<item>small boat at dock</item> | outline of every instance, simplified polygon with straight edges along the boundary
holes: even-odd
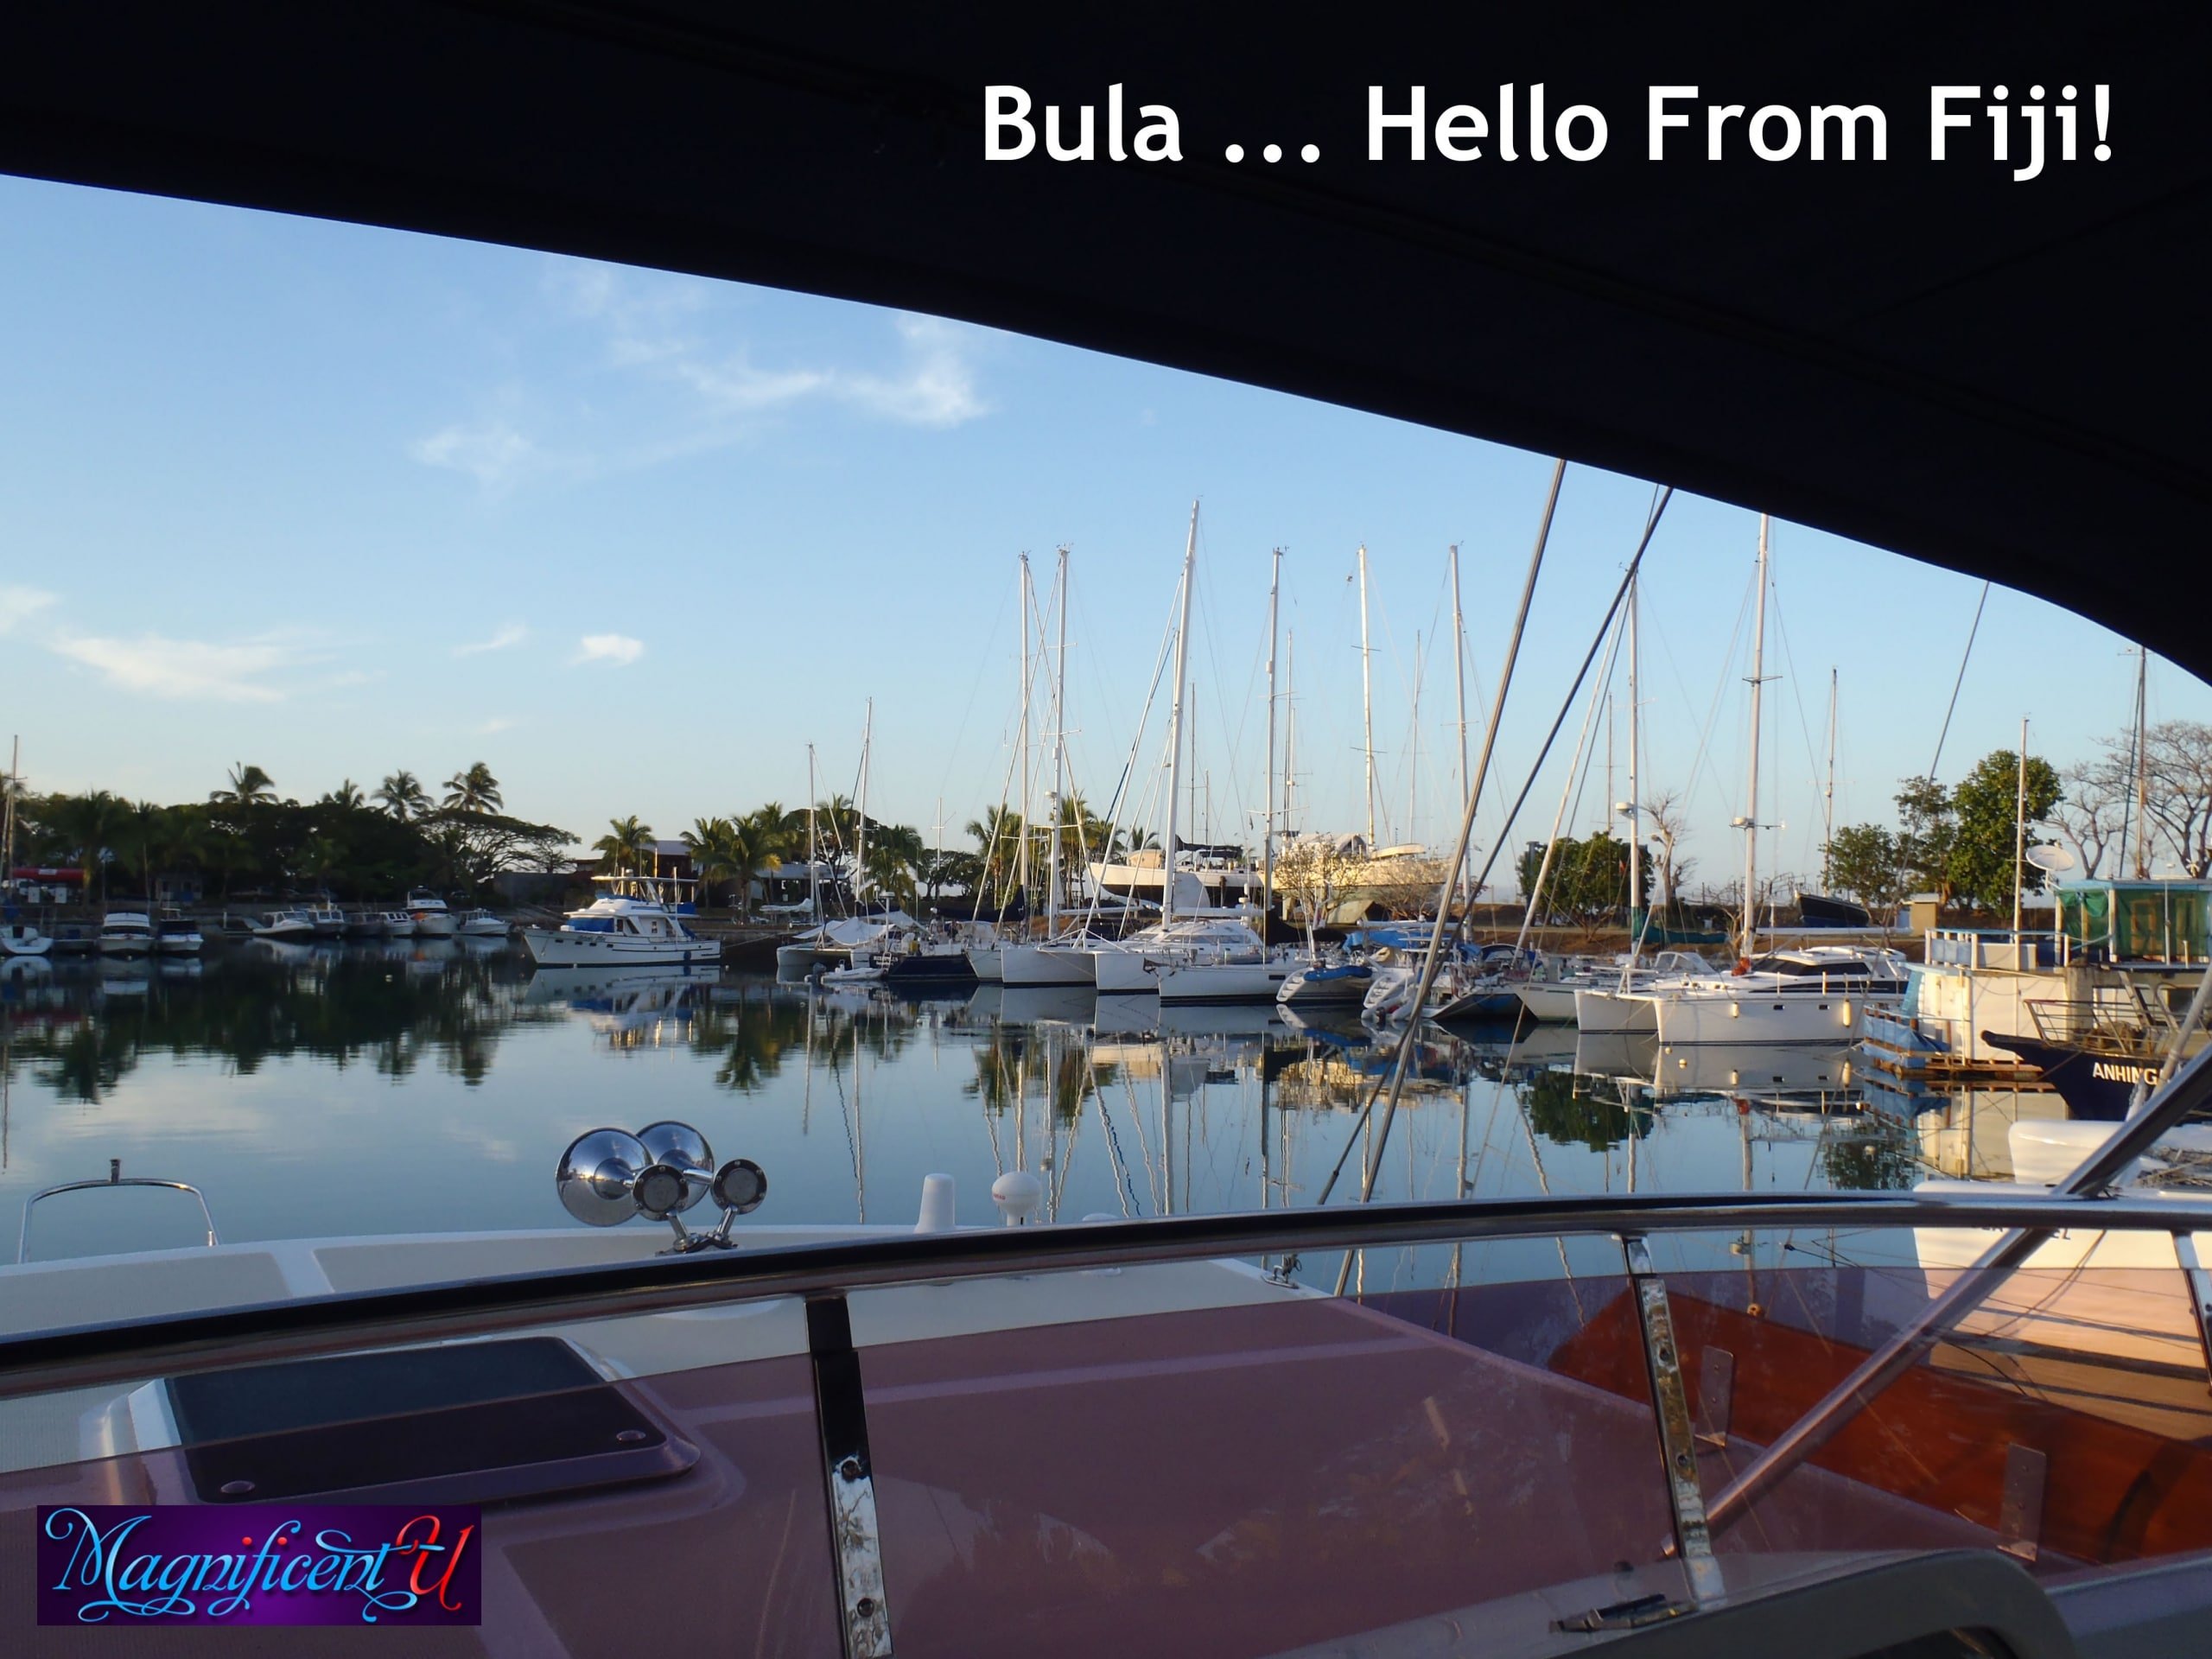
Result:
[[[129,957],[149,955],[153,948],[154,933],[150,918],[144,911],[110,911],[104,918],[99,936],[99,950],[103,956]]]
[[[177,909],[165,909],[154,923],[153,947],[156,953],[164,957],[196,956],[203,950],[205,940],[198,923]]]
[[[451,938],[456,931],[456,921],[443,898],[426,889],[416,889],[408,893],[406,906],[414,925],[414,937],[429,939]]]
[[[586,967],[621,963],[681,965],[720,963],[721,942],[696,934],[675,912],[653,878],[626,875],[601,878],[601,891],[589,906],[569,913],[558,929],[527,928],[522,931],[523,944],[536,964],[550,967]]]

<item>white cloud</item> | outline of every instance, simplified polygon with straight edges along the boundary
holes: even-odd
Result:
[[[514,728],[520,723],[516,718],[505,716],[494,716],[485,721],[477,728],[478,734],[483,735],[494,735]]]
[[[150,632],[127,639],[64,633],[49,642],[54,652],[96,671],[113,686],[168,699],[269,702],[281,701],[288,688],[269,683],[269,677],[315,661],[319,654],[298,634],[269,634],[231,643],[176,639]]]
[[[453,424],[409,446],[409,454],[423,464],[459,471],[474,478],[487,493],[499,493],[511,487],[539,459],[537,447],[532,441],[501,419],[472,424]]]
[[[607,662],[618,665],[627,665],[635,662],[645,652],[644,644],[638,639],[618,633],[584,636],[579,642],[578,652],[570,658],[571,665],[594,662]]]
[[[488,639],[454,647],[451,654],[456,658],[505,650],[521,644],[527,639],[529,631],[525,626],[519,623],[510,623],[502,626]]]
[[[0,634],[7,633],[37,613],[57,602],[58,595],[45,590],[18,585],[0,585]]]

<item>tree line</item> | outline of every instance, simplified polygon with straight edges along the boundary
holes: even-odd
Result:
[[[370,792],[349,779],[310,802],[283,796],[270,775],[258,766],[239,762],[205,801],[164,804],[98,790],[80,794],[29,792],[12,779],[4,784],[16,800],[17,863],[80,869],[87,895],[104,902],[112,891],[151,895],[158,875],[198,874],[225,899],[244,887],[274,891],[325,888],[343,900],[374,900],[422,885],[455,893],[479,893],[505,870],[560,868],[573,839],[566,830],[508,815],[497,778],[480,760],[448,779],[435,798],[411,771],[396,771]]]

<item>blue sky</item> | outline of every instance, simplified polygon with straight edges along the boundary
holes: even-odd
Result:
[[[0,736],[20,730],[33,785],[193,799],[251,760],[301,798],[404,766],[435,781],[480,758],[502,779],[511,810],[590,836],[628,812],[672,835],[697,816],[804,799],[810,740],[829,790],[853,791],[866,699],[875,699],[871,810],[948,836],[1000,797],[1015,717],[1015,555],[1027,549],[1046,585],[1057,545],[1072,548],[1067,723],[1077,785],[1103,803],[1128,753],[1171,606],[1191,500],[1203,499],[1194,671],[1202,828],[1229,839],[1261,810],[1267,555],[1283,546],[1283,624],[1296,635],[1300,828],[1364,824],[1355,548],[1370,547],[1381,827],[1392,839],[1446,839],[1455,745],[1444,550],[1459,543],[1474,683],[1492,685],[1550,467],[1546,458],[1232,385],[920,316],[489,246],[13,180],[0,182]],[[1841,671],[1838,821],[1886,817],[1897,777],[1929,765],[1980,584],[1794,525],[1777,525],[1767,758],[1770,861],[1801,871],[1816,864],[1828,671]],[[1742,648],[1756,519],[1740,509],[1678,498],[1645,567],[1645,791],[1687,796],[1700,877],[1734,869],[1745,755]],[[2032,747],[2063,765],[2128,719],[2134,667],[2118,636],[2001,588],[1993,594],[1944,754],[1947,778],[2034,721]],[[1572,467],[1499,745],[1501,788],[1516,787],[1594,630],[1651,497],[1647,483]],[[2212,696],[2176,668],[2152,663],[2152,716],[2212,717]],[[1603,715],[1573,829],[1591,828],[1605,802]],[[1543,833],[1566,771],[1560,754],[1512,839]],[[1616,756],[1626,749],[1625,689],[1613,700]],[[1142,753],[1155,776],[1162,717],[1155,711]],[[1416,635],[1426,666],[1413,719]]]

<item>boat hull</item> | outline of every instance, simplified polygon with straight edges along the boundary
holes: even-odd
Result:
[[[1011,945],[1001,947],[1001,982],[1009,988],[1091,987],[1096,984],[1090,951],[1086,949],[1054,945]]]
[[[2043,1077],[2065,1101],[2071,1118],[2084,1121],[2117,1122],[2126,1117],[2139,1084],[2155,1087],[2161,1063],[2158,1059],[2138,1060],[2121,1056],[2093,1053],[2083,1049],[2029,1037],[1990,1032],[1983,1033],[1983,1040],[1991,1046],[2011,1052],[2041,1071]]]
[[[1001,983],[1001,952],[999,947],[971,948],[966,953],[969,967],[977,979],[983,983]]]
[[[1720,991],[1653,999],[1656,1033],[1662,1047],[1712,1044],[1745,1046],[1811,1043],[1848,1044],[1860,1036],[1870,1001],[1881,1007],[1895,1007],[1898,998],[1871,999],[1862,993],[1775,993]]]
[[[1524,1011],[1531,1017],[1540,1021],[1573,1024],[1578,1022],[1577,992],[1575,987],[1556,983],[1527,982],[1516,988],[1517,998]]]
[[[18,932],[12,930],[0,933],[0,956],[29,957],[47,956],[53,948],[53,940],[32,929],[26,928]]]
[[[1575,1019],[1579,1030],[1585,1034],[1652,1036],[1657,1032],[1655,1006],[1649,999],[1592,989],[1579,989],[1574,993]]]
[[[454,938],[457,925],[453,916],[421,913],[413,917],[415,938],[442,939]]]
[[[1160,988],[1160,967],[1139,950],[1127,948],[1101,948],[1091,952],[1094,979],[1101,995],[1140,996],[1156,994]]]
[[[1176,1006],[1240,1004],[1275,1004],[1282,986],[1299,969],[1294,963],[1214,963],[1163,968],[1158,976],[1159,993],[1163,1007]]]
[[[699,965],[720,962],[721,943],[711,939],[658,938],[526,928],[522,934],[523,944],[536,965],[561,968],[672,965]]]

